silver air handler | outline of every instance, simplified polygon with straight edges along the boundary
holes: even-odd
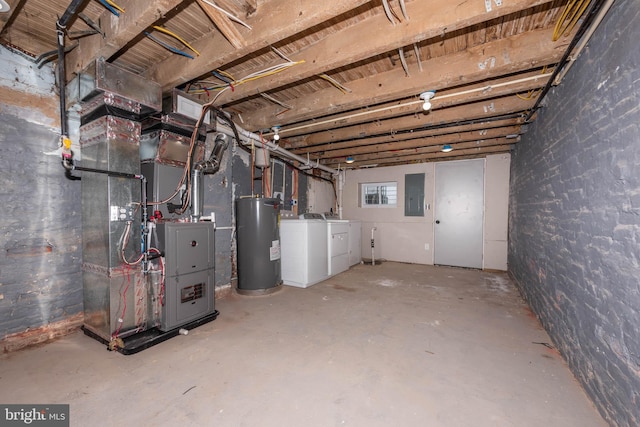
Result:
[[[214,146],[210,156],[208,160],[197,163],[193,166],[191,178],[191,201],[192,207],[191,222],[199,222],[203,211],[204,190],[203,181],[203,175],[208,174],[214,174],[219,170],[222,157],[229,144],[229,136],[223,133],[218,133],[215,139]]]

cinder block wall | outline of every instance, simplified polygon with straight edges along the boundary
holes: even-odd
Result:
[[[59,133],[57,99],[55,95],[53,73],[50,67],[39,69],[25,59],[0,47],[0,170],[2,218],[0,225],[0,351],[11,351],[26,345],[45,341],[75,329],[82,324],[81,217],[80,182],[66,180],[57,150]]]
[[[536,121],[513,152],[510,191],[509,268],[522,293],[538,316],[576,376],[610,425],[640,426],[640,42],[640,2],[633,0],[619,0],[615,4],[562,84],[550,92]]]

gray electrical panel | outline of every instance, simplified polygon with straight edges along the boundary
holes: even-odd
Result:
[[[161,222],[156,225],[157,247],[163,253],[166,260],[164,268],[165,276],[161,302],[160,330],[167,331],[212,314],[215,310],[215,286],[214,282],[215,272],[215,254],[214,227],[213,223],[203,222],[194,223],[178,222]]]
[[[425,175],[424,173],[419,173],[415,174],[405,174],[405,216],[424,216],[425,193],[424,189]]]

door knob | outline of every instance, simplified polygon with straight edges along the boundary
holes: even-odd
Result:
[[[438,220],[436,220],[435,223],[438,224],[441,222]]]

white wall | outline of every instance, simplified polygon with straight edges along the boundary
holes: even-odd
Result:
[[[423,264],[433,264],[433,201],[434,179],[434,163],[425,163],[412,165],[354,170],[347,170],[343,198],[343,218],[348,219],[357,219],[362,221],[362,250],[363,258],[371,258],[371,250],[370,243],[372,226],[378,229],[374,232],[375,244],[375,259]],[[396,207],[364,208],[358,207],[359,189],[359,183],[376,182],[391,182],[397,182],[398,199]],[[404,217],[404,174],[425,173],[425,202],[431,209],[425,209],[425,217]]]
[[[511,154],[487,155],[485,167],[485,200],[484,223],[484,248],[483,265],[484,269],[507,271],[507,249],[508,213],[508,202]]]
[[[375,258],[401,262],[433,265],[434,233],[434,219],[435,163],[420,164],[356,170],[347,170],[346,175],[343,200],[343,218],[348,219],[357,219],[362,221],[362,250],[363,258],[371,258],[370,240],[372,227],[377,228],[374,232],[375,244]],[[500,154],[487,156],[485,163],[485,201],[484,224],[483,265],[484,269],[507,270],[507,242],[509,175],[510,154]],[[367,208],[358,207],[359,183],[397,181],[398,198],[397,207]],[[404,217],[404,186],[405,174],[425,173],[425,217]]]

